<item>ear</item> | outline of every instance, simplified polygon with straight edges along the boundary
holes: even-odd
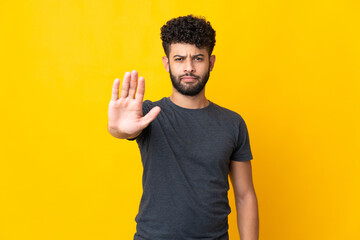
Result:
[[[169,72],[169,61],[167,57],[165,56],[162,57],[163,64],[167,72]]]
[[[215,61],[215,55],[211,55],[210,58],[210,71],[212,71],[214,67]]]

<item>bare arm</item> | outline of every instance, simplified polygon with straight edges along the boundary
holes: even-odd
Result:
[[[235,198],[237,213],[237,217],[238,227],[239,233],[241,240],[259,240],[259,223],[258,208],[257,199],[253,185],[252,176],[251,161],[231,161],[230,172],[230,178],[233,186]]]
[[[142,131],[145,128],[156,118],[160,111],[160,107],[155,107],[149,111],[150,112],[143,116],[142,107],[145,88],[145,81],[143,77],[138,78],[138,74],[136,70],[131,72],[126,72],[123,81],[121,91],[121,95],[119,98],[119,89],[120,83],[118,79],[115,79],[112,90],[112,97],[109,104],[108,115],[109,120],[108,123],[108,131],[113,136],[121,139],[137,137]]]

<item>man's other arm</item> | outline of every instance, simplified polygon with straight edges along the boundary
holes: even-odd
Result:
[[[237,211],[237,219],[238,229],[241,240],[259,240],[259,223],[258,208],[257,199],[254,188],[252,179],[252,175],[251,160],[248,161],[231,161],[230,170],[230,177],[234,191],[236,207]]]

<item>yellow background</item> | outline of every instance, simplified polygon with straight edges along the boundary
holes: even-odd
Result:
[[[146,80],[146,99],[157,100],[171,93],[170,80],[160,61],[163,54],[160,38],[160,27],[171,18],[191,13],[206,16],[217,32],[217,43],[214,53],[217,59],[207,87],[207,96],[210,100],[240,113],[247,123],[253,154],[253,177],[260,210],[260,239],[268,240],[341,239],[360,239],[360,153],[360,83],[360,67],[359,0],[312,0],[208,1],[180,0],[172,1],[100,0],[94,1],[66,0],[0,1],[0,110],[1,114],[0,123],[0,240],[85,239],[132,239],[135,229],[135,220],[142,191],[141,183],[142,167],[136,143],[116,139],[107,134],[107,107],[110,99],[112,82],[117,77],[122,79],[124,72],[136,69]],[[230,239],[238,239],[232,189],[229,194],[233,211],[229,217]]]

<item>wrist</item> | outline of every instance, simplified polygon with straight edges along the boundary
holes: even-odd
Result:
[[[113,136],[120,139],[130,139],[135,138],[143,131],[139,131],[135,133],[131,134],[122,132],[119,128],[114,126],[109,123],[108,124],[108,132]]]
[[[117,138],[123,139],[127,137],[128,136],[123,135],[125,134],[120,131],[119,130],[117,127],[113,126],[109,123],[108,124],[107,128],[109,133],[113,136]]]

